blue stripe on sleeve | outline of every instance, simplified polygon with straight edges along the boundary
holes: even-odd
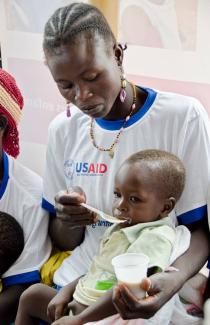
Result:
[[[8,182],[9,178],[9,161],[7,156],[5,152],[3,150],[2,157],[3,163],[4,173],[0,188],[0,199],[2,198],[4,194],[7,187]]]
[[[42,208],[53,214],[56,214],[55,207],[53,205],[43,198],[42,199]]]
[[[13,285],[27,283],[31,283],[40,282],[40,274],[38,270],[30,272],[15,275],[6,277],[2,279],[3,287],[7,287]]]
[[[191,224],[200,220],[206,217],[207,215],[207,205],[204,205],[204,206],[197,208],[182,214],[177,217],[177,219],[180,225],[181,224],[186,225]]]

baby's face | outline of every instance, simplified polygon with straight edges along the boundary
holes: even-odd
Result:
[[[130,220],[130,224],[135,225],[133,224],[155,221],[160,218],[160,214],[164,208],[164,204],[165,200],[160,194],[154,181],[149,171],[144,162],[131,163],[133,164],[127,163],[123,164],[119,170],[115,178],[115,184],[113,206],[113,216],[120,218]]]

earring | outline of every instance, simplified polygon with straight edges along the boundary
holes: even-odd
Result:
[[[70,108],[71,104],[70,102],[65,103],[67,104],[66,109],[66,113],[67,117],[71,117],[71,112]]]
[[[126,97],[126,89],[125,91],[127,83],[124,72],[122,66],[121,67],[121,85],[120,98],[121,102],[124,102]]]

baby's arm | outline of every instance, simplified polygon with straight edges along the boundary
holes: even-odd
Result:
[[[112,290],[109,290],[103,297],[99,298],[97,302],[83,310],[81,313],[73,317],[64,317],[54,322],[52,325],[82,325],[89,322],[94,321],[98,321],[104,318],[108,317],[117,313],[117,312],[113,305],[112,300]]]

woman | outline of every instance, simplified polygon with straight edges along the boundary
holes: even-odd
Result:
[[[126,80],[123,70],[123,55],[124,47],[118,44],[109,26],[101,12],[93,6],[83,3],[75,3],[59,9],[51,16],[45,27],[43,46],[47,64],[61,94],[67,100],[67,116],[63,112],[53,121],[49,129],[49,138],[44,186],[43,207],[55,216],[56,207],[56,217],[52,217],[50,231],[55,243],[61,248],[75,249],[70,258],[66,258],[53,277],[56,285],[63,286],[85,273],[98,248],[99,240],[108,225],[100,220],[94,224],[95,216],[79,204],[85,201],[107,213],[111,213],[113,178],[120,165],[129,155],[141,150],[151,148],[169,151],[178,156],[184,163],[187,174],[187,183],[182,197],[171,217],[193,228],[190,249],[174,263],[174,272],[158,274],[150,278],[148,292],[151,298],[138,303],[121,288],[121,296],[116,295],[114,301],[117,309],[124,318],[149,318],[182,287],[182,285],[200,269],[207,259],[209,253],[208,244],[208,235],[204,229],[206,218],[206,195],[210,172],[209,168],[210,148],[209,122],[206,112],[196,99],[176,94],[160,92],[134,85]],[[126,297],[127,305],[122,307],[122,297]],[[59,190],[55,200],[54,207],[54,197]]]

